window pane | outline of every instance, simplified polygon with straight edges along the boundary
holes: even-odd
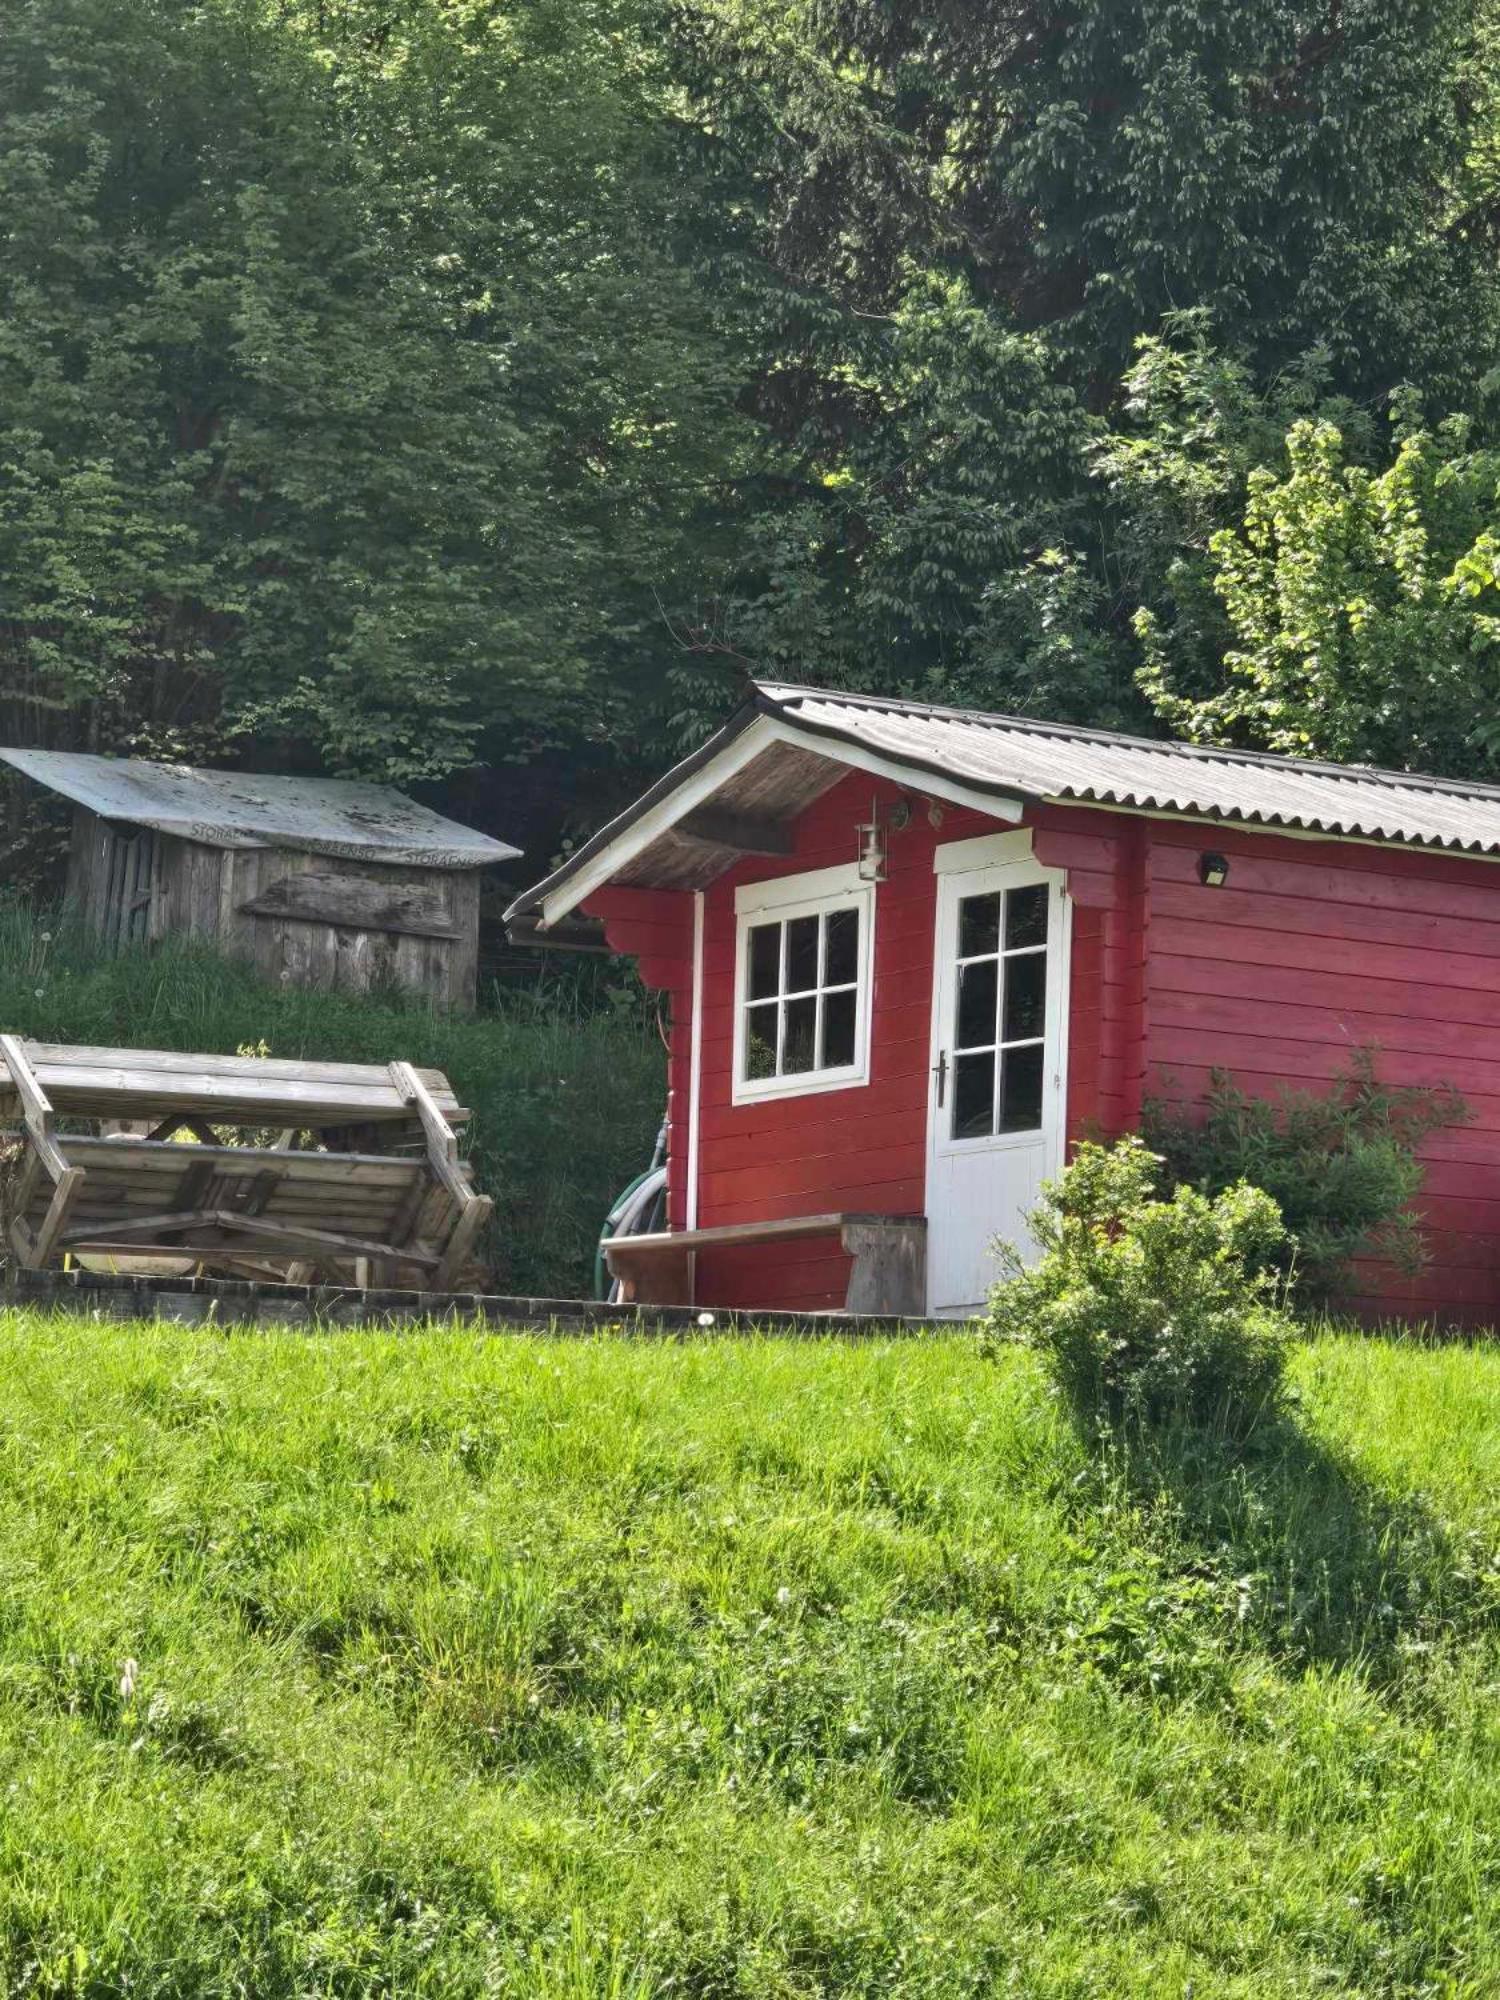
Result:
[[[1046,941],[1047,929],[1048,889],[1043,885],[1009,891],[1007,896],[1005,945],[1008,950],[1040,945]]]
[[[1043,1061],[1044,1050],[1040,1044],[1005,1052],[1002,1071],[1000,1131],[1011,1132],[1039,1129],[1042,1123]]]
[[[1006,1041],[1022,1040],[1041,1035],[1044,1030],[1046,963],[1046,953],[1036,953],[1005,960],[1005,991],[1002,1039]]]
[[[994,1054],[959,1056],[954,1063],[952,1136],[957,1139],[991,1135],[993,1129]]]
[[[998,949],[1001,896],[997,893],[962,898],[959,908],[959,956],[965,958],[994,952]]]
[[[826,994],[824,1004],[821,1067],[832,1068],[852,1065],[855,1059],[856,993],[852,990]]]
[[[957,1048],[991,1047],[996,1039],[996,1021],[999,960],[989,959],[960,966],[955,1041]]]
[[[774,996],[780,989],[780,960],[781,926],[778,922],[750,927],[749,939],[748,997],[753,1000]]]
[[[746,1039],[745,1074],[748,1079],[759,1079],[775,1076],[776,1069],[778,1006],[774,1001],[767,1005],[754,1006],[746,1009]]]
[[[816,915],[792,919],[787,926],[787,966],[785,991],[789,993],[812,991],[818,984],[818,948],[820,920]]]
[[[810,995],[805,998],[786,1002],[782,1066],[782,1074],[798,1074],[810,1071],[817,1065],[815,1051],[817,999]]]
[[[825,965],[823,983],[829,986],[854,983],[857,977],[858,957],[859,913],[856,908],[832,911],[825,917]]]

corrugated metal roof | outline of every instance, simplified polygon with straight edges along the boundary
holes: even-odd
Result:
[[[80,754],[0,748],[0,758],[39,783],[105,818],[135,824],[210,846],[226,848],[284,847],[393,865],[456,869],[474,868],[516,857],[521,850],[438,815],[392,788],[363,782],[228,772]]]
[[[881,761],[881,767],[948,783],[958,793],[1013,802],[1072,802],[1488,856],[1500,856],[1500,787],[1408,773],[1156,740],[1057,723],[767,682],[754,684],[750,698],[720,731],[581,847],[563,866],[515,901],[506,917],[518,918],[547,905],[555,919],[588,893],[616,853],[620,863],[606,878],[679,887],[671,834],[658,831],[644,847],[638,823],[649,815],[657,826],[670,825],[673,795],[701,782],[721,756],[727,773],[721,796],[733,802],[739,783],[731,749],[748,730],[772,727],[784,753],[796,744],[837,761],[841,746]],[[724,853],[715,864],[721,872],[735,857]]]
[[[757,706],[800,728],[1013,797],[1094,803],[1487,854],[1500,854],[1500,788],[1401,772],[1154,740],[1054,723],[768,683],[756,686]]]

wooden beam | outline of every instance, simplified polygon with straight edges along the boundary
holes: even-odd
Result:
[[[47,1211],[33,1238],[33,1253],[37,1268],[45,1265],[65,1227],[70,1213],[82,1189],[86,1176],[83,1168],[69,1167],[58,1181]]]
[[[837,1234],[857,1224],[894,1225],[921,1230],[926,1228],[922,1217],[859,1212],[827,1212],[792,1218],[723,1225],[686,1231],[656,1232],[607,1239],[606,1250],[626,1259],[648,1256],[666,1248],[706,1248]]]
[[[456,1204],[456,1220],[438,1265],[434,1282],[437,1290],[449,1289],[493,1212],[492,1198],[477,1194],[470,1183],[467,1166],[459,1157],[455,1134],[417,1072],[409,1063],[397,1061],[388,1066],[393,1085],[419,1113],[433,1173]],[[401,1254],[413,1256],[410,1249]]]
[[[182,1176],[172,1197],[176,1212],[194,1212],[206,1206],[208,1194],[220,1171],[216,1159],[204,1160],[191,1160]]]
[[[24,1218],[29,1212],[36,1185],[42,1171],[41,1160],[33,1148],[24,1149],[19,1171],[13,1185],[9,1204],[10,1212],[18,1218]]]
[[[115,1137],[107,1139],[79,1138],[67,1137],[70,1163],[91,1167],[113,1178],[123,1175],[142,1175],[170,1179],[192,1165],[209,1163],[221,1170],[227,1180],[243,1179],[263,1171],[308,1187],[325,1183],[341,1191],[348,1187],[402,1191],[414,1180],[423,1180],[423,1161],[398,1155],[331,1152],[289,1152],[281,1149],[223,1145],[203,1146]]]
[[[476,1198],[459,1156],[456,1136],[440,1108],[411,1064],[396,1060],[389,1065],[389,1075],[394,1086],[405,1102],[416,1111],[424,1134],[429,1160],[435,1175],[460,1207]]]
[[[309,870],[268,883],[256,896],[238,905],[240,913],[335,928],[455,941],[464,937],[441,885],[433,883],[387,882],[366,877],[321,870]]]
[[[204,1121],[301,1129],[361,1121],[376,1122],[409,1116],[407,1105],[394,1093],[385,1066],[305,1063],[281,1060],[46,1044],[9,1037],[34,1088],[58,1112],[148,1120],[180,1115]],[[439,1071],[418,1072],[450,1126],[468,1117]],[[9,1061],[0,1067],[0,1117],[8,1116],[16,1099],[27,1101]]]
[[[790,856],[795,850],[795,832],[792,823],[705,805],[686,814],[674,829],[678,834],[707,844],[743,854],[769,856]]]
[[[430,1164],[434,1174],[456,1204],[456,1219],[438,1265],[434,1282],[437,1290],[449,1289],[494,1210],[491,1198],[477,1194],[470,1183],[467,1167],[459,1157],[456,1136],[416,1071],[406,1062],[392,1062],[389,1073],[396,1088],[417,1111],[426,1139]]]
[[[617,1268],[614,1255],[620,1244],[605,1242],[606,1267],[619,1283],[623,1302],[686,1306],[694,1303],[696,1252],[685,1246],[660,1247],[646,1255],[633,1258]]]
[[[221,1229],[234,1233],[242,1232],[277,1241],[289,1248],[327,1249],[344,1255],[390,1258],[399,1256],[400,1260],[432,1267],[440,1262],[436,1256],[408,1247],[398,1252],[389,1244],[318,1229],[290,1221],[269,1221],[219,1209],[210,1220]]]
[[[852,1257],[844,1309],[850,1313],[920,1317],[926,1312],[926,1226],[919,1221],[887,1222],[850,1221],[841,1229],[841,1246]]]
[[[68,1229],[60,1236],[58,1247],[67,1248],[90,1241],[106,1231],[112,1239],[143,1237],[149,1238],[164,1234],[175,1234],[190,1228],[210,1226],[217,1220],[217,1211],[198,1208],[168,1212],[130,1219],[112,1219],[106,1224],[91,1223]]]
[[[470,1255],[482,1229],[492,1215],[493,1205],[491,1197],[475,1195],[461,1211],[435,1274],[434,1286],[437,1291],[452,1290],[464,1263]],[[408,1256],[413,1254],[407,1249],[400,1254]]]
[[[0,1033],[0,1053],[20,1100],[26,1131],[42,1162],[55,1182],[60,1182],[70,1170],[70,1164],[56,1144],[54,1136],[54,1111],[18,1038]]]
[[[16,1215],[10,1218],[8,1233],[10,1244],[22,1268],[33,1269],[39,1268],[39,1263],[35,1256],[35,1236],[24,1219]]]

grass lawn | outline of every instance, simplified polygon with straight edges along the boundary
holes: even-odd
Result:
[[[963,1337],[893,1345],[568,1343],[455,1335],[288,1337],[62,1321],[0,1315],[0,1984],[6,1992],[158,1995],[517,1994],[570,2000],[733,1995],[1493,1995],[1500,1991],[1500,1351],[1326,1338],[1299,1355],[1300,1416],[1252,1457],[1229,1464],[1189,1438],[1091,1463],[1023,1355],[986,1363]]]

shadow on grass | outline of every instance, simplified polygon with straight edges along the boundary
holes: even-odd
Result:
[[[1112,1433],[1099,1462],[1102,1481],[1127,1498],[1166,1574],[1199,1582],[1239,1634],[1288,1666],[1359,1665],[1375,1684],[1391,1684],[1417,1659],[1453,1638],[1470,1638],[1500,1622],[1500,1573],[1484,1537],[1456,1535],[1420,1494],[1392,1494],[1287,1412],[1269,1416],[1244,1439],[1181,1420],[1132,1425]]]

